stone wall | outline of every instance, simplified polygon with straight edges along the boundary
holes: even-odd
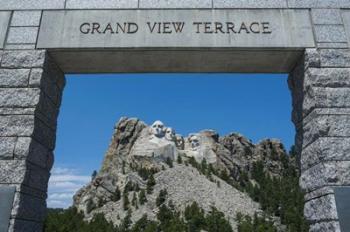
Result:
[[[5,185],[16,186],[16,191],[13,208],[11,214],[10,231],[40,231],[46,212],[47,185],[54,159],[53,152],[55,145],[56,124],[63,88],[65,83],[63,73],[50,59],[46,51],[40,50],[25,50],[21,51],[5,50],[0,57],[0,129],[0,186]]]
[[[310,49],[306,51],[305,56],[294,70],[290,76],[289,82],[293,95],[293,121],[297,127],[296,143],[299,149],[302,175],[301,173],[300,186],[307,192],[304,213],[307,218],[311,223],[311,231],[340,231],[339,220],[337,212],[333,186],[350,186],[350,158],[349,154],[350,148],[349,138],[350,124],[350,116],[349,103],[348,99],[350,95],[350,63],[348,60],[350,56],[350,49]]]
[[[350,186],[350,51],[349,47],[350,35],[350,0],[190,0],[37,0],[0,0],[0,154],[0,186],[16,186],[16,194],[11,217],[10,231],[41,231],[42,223],[46,209],[47,185],[53,161],[53,152],[55,145],[56,122],[64,86],[64,71],[60,69],[48,51],[36,49],[38,34],[42,19],[43,10],[64,9],[183,9],[265,9],[310,9],[310,15],[316,47],[307,49],[304,55],[292,71],[289,81],[293,97],[293,121],[297,128],[296,144],[299,152],[302,171],[301,186],[307,191],[305,210],[305,214],[312,224],[311,231],[340,231],[333,186]],[[257,56],[259,60],[274,62],[272,60]],[[63,54],[69,59],[72,51]],[[216,66],[220,70],[230,65]],[[200,54],[189,59],[201,58]],[[92,57],[87,53],[82,55]]]
[[[258,0],[116,0],[49,0],[51,1],[43,0],[18,0],[16,1],[0,0],[0,5],[2,10],[20,10],[53,9],[107,9],[115,8],[113,9],[138,8],[183,8],[350,8],[350,2],[347,0],[274,0],[266,0],[262,1]]]

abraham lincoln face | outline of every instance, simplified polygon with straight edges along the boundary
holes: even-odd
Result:
[[[190,137],[189,140],[192,150],[198,150],[196,149],[200,146],[200,142],[198,136],[194,135]]]

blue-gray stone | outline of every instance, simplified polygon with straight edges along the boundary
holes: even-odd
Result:
[[[0,232],[7,232],[8,230],[9,223],[11,211],[13,203],[15,190],[15,187],[3,186],[1,186],[0,189]]]
[[[350,231],[350,187],[336,187],[334,190],[339,220],[340,222],[341,231]]]

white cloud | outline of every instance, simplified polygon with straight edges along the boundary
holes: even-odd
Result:
[[[67,208],[71,206],[73,197],[76,192],[77,191],[91,180],[90,176],[79,175],[78,170],[73,169],[58,167],[52,170],[52,174],[49,181],[48,199],[47,201],[48,207],[53,208]]]

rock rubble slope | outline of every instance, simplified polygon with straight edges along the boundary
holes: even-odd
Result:
[[[221,137],[214,130],[206,130],[191,134],[186,137],[176,134],[174,129],[167,127],[161,122],[157,121],[150,126],[135,118],[121,118],[117,124],[109,147],[104,159],[101,169],[88,185],[79,190],[74,197],[74,205],[79,211],[83,212],[87,220],[91,220],[95,214],[101,213],[116,225],[122,222],[129,211],[133,222],[139,220],[145,213],[151,220],[156,220],[156,215],[158,211],[157,198],[162,190],[167,190],[166,203],[172,205],[180,212],[195,201],[207,213],[214,207],[225,214],[234,229],[237,225],[235,220],[237,213],[252,216],[256,213],[261,212],[259,204],[255,202],[245,193],[236,188],[243,175],[249,177],[254,163],[258,161],[263,163],[267,173],[273,177],[279,177],[283,170],[282,157],[285,153],[283,146],[278,140],[264,140],[256,145],[241,135],[236,133]],[[145,193],[146,202],[140,203],[142,193]],[[150,177],[155,182],[150,186]]]

